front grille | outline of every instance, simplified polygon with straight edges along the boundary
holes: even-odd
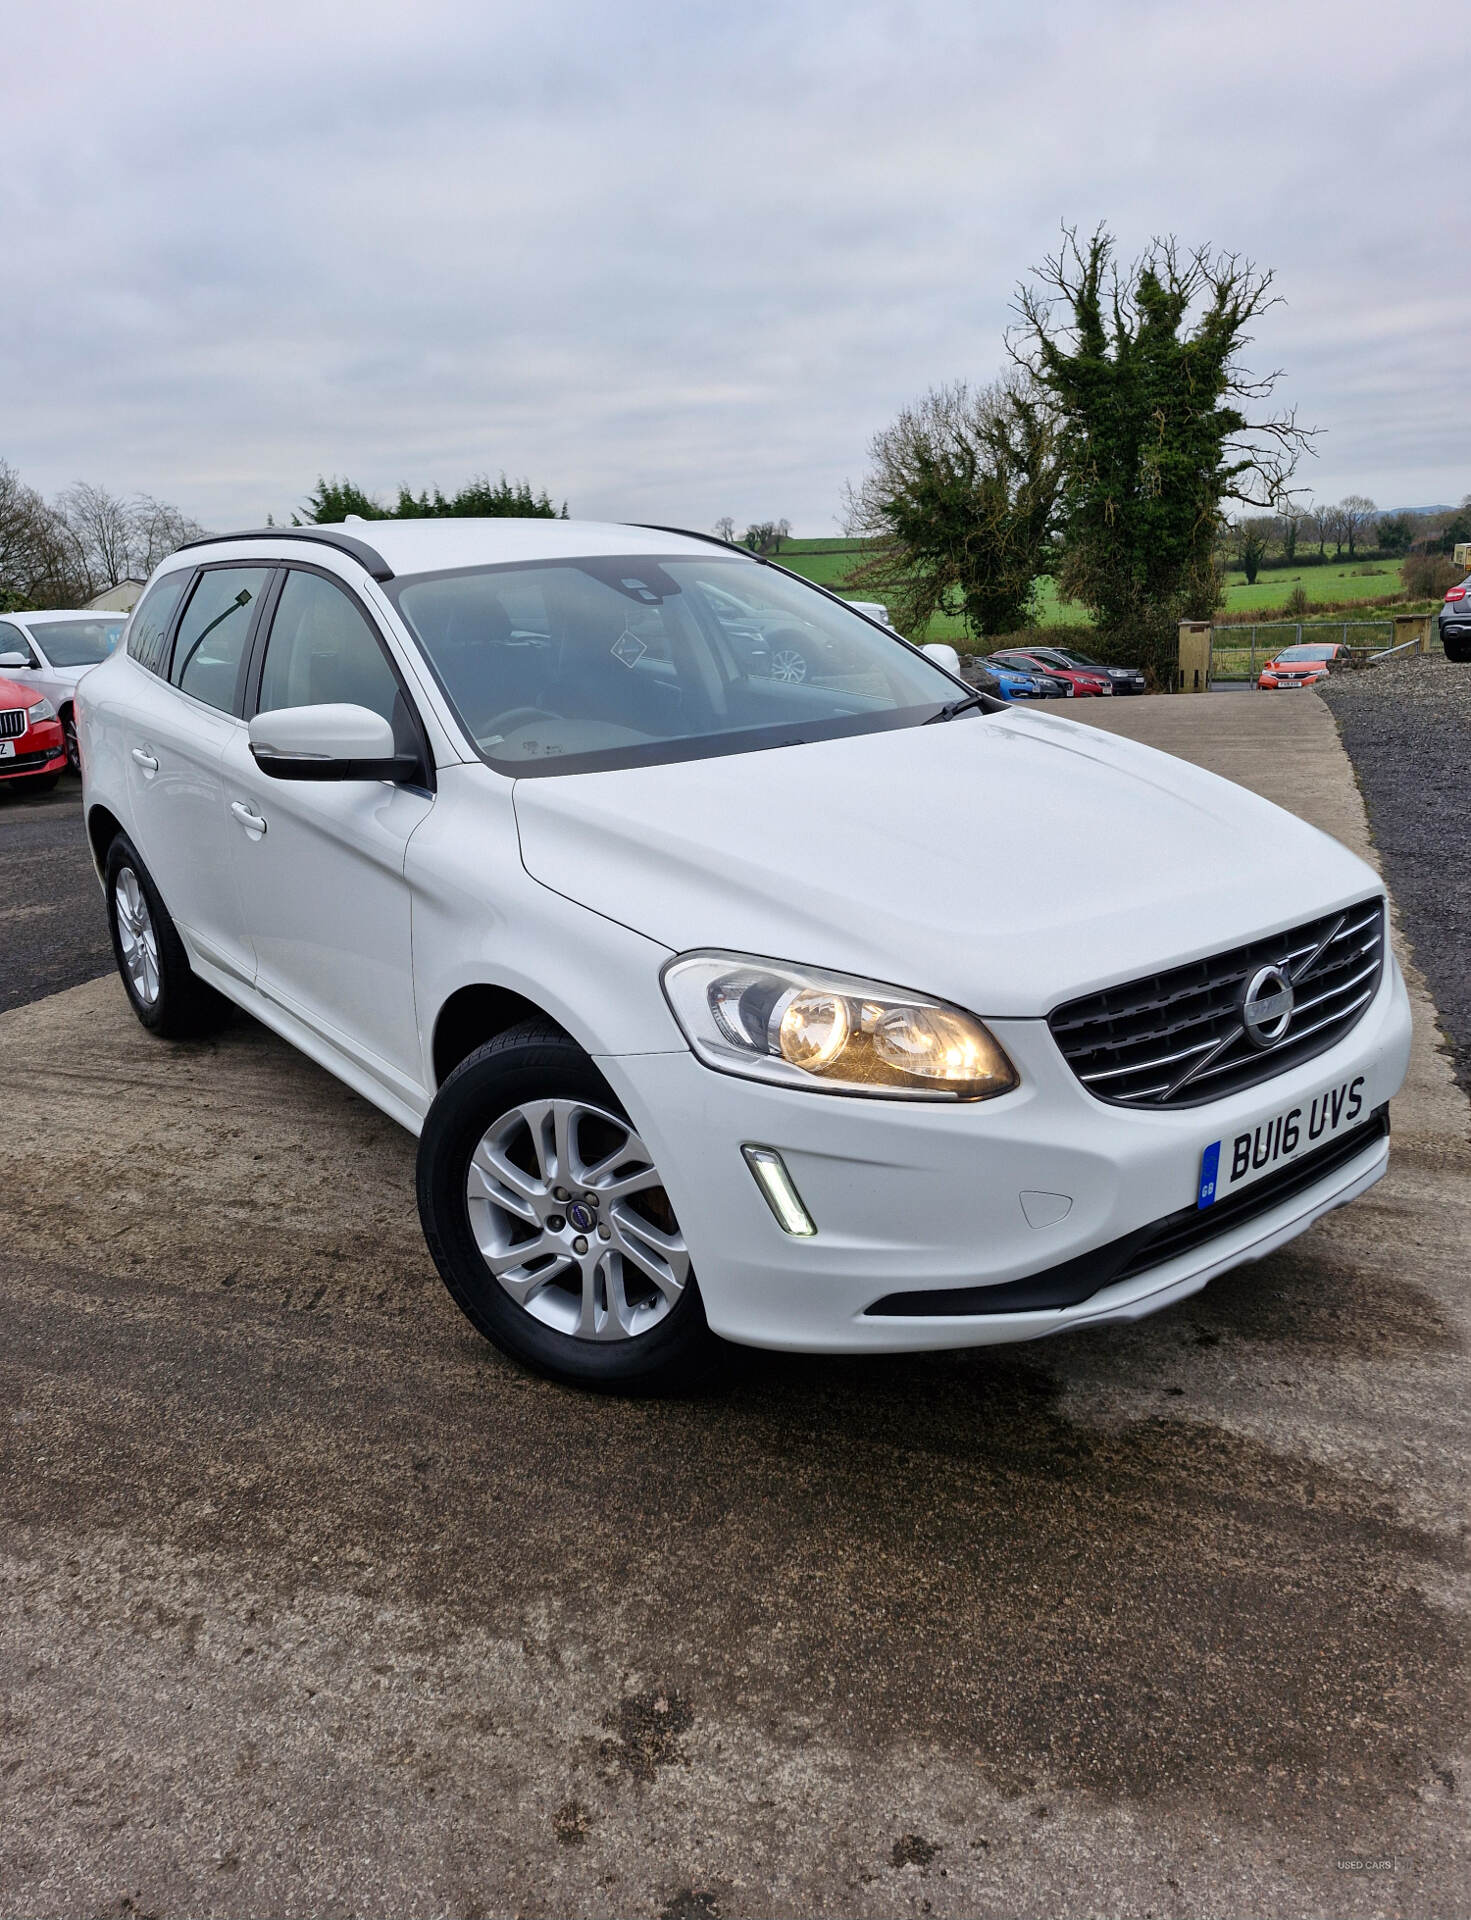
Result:
[[[1049,1026],[1068,1064],[1092,1096],[1109,1103],[1139,1107],[1183,1107],[1203,1104],[1276,1076],[1330,1048],[1361,1019],[1379,986],[1384,954],[1383,901],[1369,900],[1293,929],[1199,961],[1104,990],[1061,1006],[1049,1016]],[[1281,967],[1293,984],[1294,1004],[1288,1030],[1277,1043],[1260,1049],[1249,1040],[1241,1011],[1248,980],[1266,966]]]
[[[895,1293],[883,1297],[864,1310],[869,1315],[883,1317],[948,1317],[1050,1310],[1076,1306],[1109,1286],[1156,1268],[1219,1239],[1315,1187],[1390,1136],[1388,1105],[1376,1109],[1366,1122],[1207,1208],[1190,1205],[1098,1248],[1027,1277],[990,1286]]]
[[[15,738],[24,733],[27,728],[27,717],[25,708],[0,709],[0,737]]]

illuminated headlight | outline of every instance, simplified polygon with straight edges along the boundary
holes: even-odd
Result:
[[[56,710],[53,704],[49,699],[44,698],[27,709],[29,724],[36,724],[56,719]]]
[[[676,1019],[698,1058],[715,1069],[808,1090],[904,1099],[977,1100],[1008,1092],[1018,1084],[1018,1073],[993,1035],[972,1015],[938,1001],[863,980],[724,953],[695,953],[674,960],[663,970],[663,985]]]

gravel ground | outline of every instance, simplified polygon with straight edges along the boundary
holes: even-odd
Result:
[[[1432,656],[1411,658],[1334,680],[1322,695],[1333,714],[1360,784],[1377,847],[1419,965],[1427,977],[1463,1088],[1471,1089],[1471,869],[1465,854],[1471,818],[1471,667]]]

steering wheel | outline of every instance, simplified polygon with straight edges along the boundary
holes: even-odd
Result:
[[[506,734],[531,721],[538,720],[558,721],[561,717],[541,708],[529,705],[524,705],[505,710],[493,717],[486,726],[486,735]]]

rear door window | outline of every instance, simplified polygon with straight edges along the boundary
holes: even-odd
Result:
[[[180,690],[224,712],[236,712],[246,649],[260,600],[272,574],[267,567],[228,567],[204,570],[184,612],[175,642],[169,678]]]

